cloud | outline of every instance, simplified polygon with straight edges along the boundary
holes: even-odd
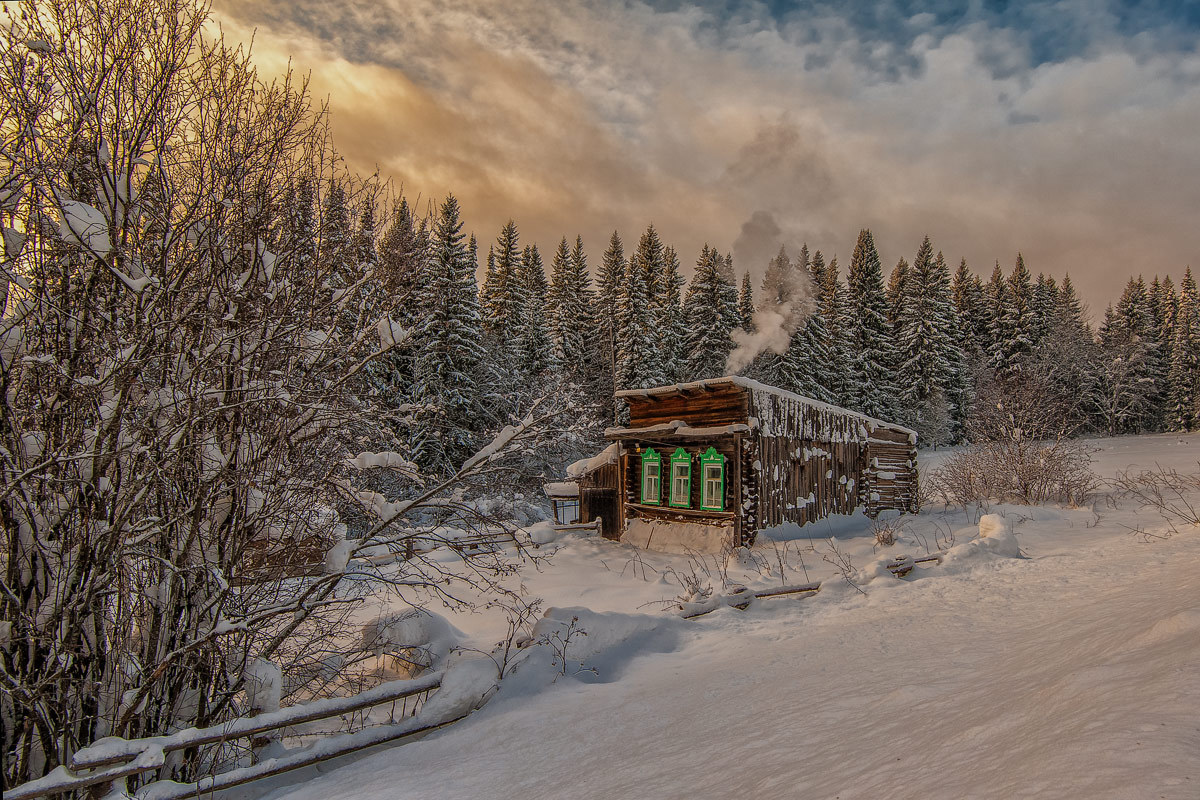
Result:
[[[738,267],[760,274],[780,242],[848,255],[860,227],[872,228],[886,264],[913,253],[927,232],[952,262],[962,256],[983,272],[997,259],[1007,266],[1021,249],[1034,272],[1071,273],[1096,308],[1115,295],[1131,271],[1180,273],[1200,249],[1191,216],[1200,199],[1200,140],[1185,134],[1200,124],[1200,61],[1195,46],[1196,14],[1165,1],[1125,5],[1091,0],[1048,0],[1019,4],[933,3],[914,16],[905,2],[693,4],[567,0],[563,3],[409,0],[337,3],[217,0],[216,12],[230,36],[246,41],[257,26],[255,51],[265,71],[281,71],[290,54],[299,70],[312,70],[315,93],[330,96],[335,140],[351,165],[400,180],[410,195],[460,197],[468,223],[485,245],[512,216],[526,239],[548,245],[579,232],[596,255],[614,228],[631,241],[652,221],[688,264],[703,242],[734,251]]]
[[[740,232],[733,245],[733,255],[736,263],[749,267],[759,267],[764,265],[775,256],[782,244],[782,231],[771,212],[757,210],[743,224]]]

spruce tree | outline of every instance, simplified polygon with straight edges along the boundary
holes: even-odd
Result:
[[[681,382],[687,380],[687,363],[688,331],[683,308],[683,288],[686,280],[681,276],[678,256],[674,247],[664,247],[664,268],[658,325],[663,374],[666,382]]]
[[[1144,410],[1141,416],[1129,421],[1129,430],[1156,430],[1165,418],[1167,398],[1162,393],[1163,373],[1167,370],[1161,360],[1158,333],[1149,294],[1143,278],[1130,279],[1115,309],[1119,330],[1109,335],[1110,345],[1125,361],[1123,367],[1132,386],[1131,390],[1140,394]]]
[[[730,335],[734,325],[729,315],[723,312],[731,288],[736,296],[736,290],[725,277],[724,259],[718,251],[709,247],[706,243],[697,262],[695,273],[687,291],[684,307],[684,314],[689,332],[688,343],[688,371],[690,379],[697,380],[723,376],[732,345]]]
[[[1032,318],[1031,326],[1032,336],[1032,344],[1034,348],[1039,347],[1049,331],[1059,303],[1059,289],[1053,277],[1039,273],[1033,290],[1031,310]]]
[[[1015,266],[1007,281],[1004,301],[1001,306],[1001,317],[999,321],[1001,362],[998,367],[1003,370],[1018,370],[1034,349],[1033,283],[1031,275],[1024,262],[1022,254],[1018,253]]]
[[[1007,307],[1009,303],[1009,287],[997,260],[990,278],[984,287],[984,305],[987,324],[987,335],[985,351],[987,364],[994,371],[1003,371],[1006,367],[1006,343],[1009,339],[1005,326],[1008,316]]]
[[[903,308],[909,293],[910,273],[910,266],[906,259],[901,257],[889,276],[886,292],[888,307],[888,318],[895,333],[899,334],[901,318],[903,313]]]
[[[730,330],[739,326],[740,316],[738,305],[738,293],[736,273],[734,267],[732,253],[729,253],[718,259],[723,290],[722,304],[721,309],[726,323]]]
[[[654,268],[643,263],[642,258],[644,250],[650,259],[661,258],[661,245],[656,253],[654,246],[656,236],[650,239],[645,234],[640,244],[627,263],[622,283],[619,307],[620,335],[617,344],[618,368],[618,389],[648,388],[665,382],[658,343],[658,332],[655,324],[657,317],[657,299],[651,295],[647,281]]]
[[[594,300],[581,237],[577,237],[574,250],[569,252],[566,237],[562,238],[553,258],[551,289],[549,299],[552,335],[556,360],[565,375],[582,382],[590,379],[592,370],[592,337],[595,329],[594,314]]]
[[[748,332],[753,330],[753,316],[755,308],[754,303],[750,272],[748,270],[744,272],[739,295],[739,307],[740,327]]]
[[[518,354],[518,365],[523,374],[532,380],[553,366],[553,347],[547,313],[548,285],[543,262],[538,247],[534,244],[526,247],[523,253],[519,275],[520,293],[520,313],[515,323],[515,338]]]
[[[1077,295],[1069,274],[1065,275],[1059,290],[1059,301],[1057,307],[1059,320],[1071,326],[1081,328],[1086,327],[1083,306]]]
[[[960,262],[952,281],[951,290],[958,322],[958,343],[970,368],[981,363],[987,348],[989,323],[989,315],[986,310],[983,285],[979,278],[970,271],[964,257]]]
[[[353,261],[352,222],[345,188],[341,182],[334,180],[323,201],[320,225],[320,242],[319,255],[322,271],[331,276],[331,284],[338,288],[345,288],[349,265]]]
[[[901,405],[909,421],[928,439],[949,439],[950,431],[933,430],[935,426],[950,418],[961,420],[965,415],[962,409],[952,407],[951,394],[956,393],[955,402],[961,404],[963,388],[959,381],[963,366],[963,357],[957,342],[956,322],[948,268],[941,253],[934,257],[930,240],[926,235],[908,272],[897,315],[898,375]]]
[[[830,330],[827,326],[821,295],[827,276],[822,254],[818,250],[810,262],[806,246],[801,251],[809,286],[804,297],[792,297],[792,304],[801,308],[793,314],[803,314],[803,322],[791,336],[789,347],[782,360],[780,387],[820,401],[833,403],[838,400],[830,387],[834,363]]]
[[[1174,322],[1174,333],[1170,371],[1169,421],[1174,430],[1191,431],[1200,426],[1200,294],[1197,290],[1197,285],[1189,266],[1181,282]]]
[[[623,338],[623,331],[620,324],[620,303],[627,266],[624,255],[623,244],[615,229],[610,238],[609,244],[602,257],[597,305],[597,318],[604,373],[609,378],[607,388],[610,395],[619,382],[619,343]]]
[[[884,419],[894,416],[896,409],[893,371],[895,362],[894,348],[880,261],[871,232],[864,228],[859,235],[847,275],[848,313],[846,323],[851,355],[849,401],[851,407],[864,413]]]
[[[853,359],[850,340],[848,336],[851,327],[849,320],[850,311],[847,290],[840,280],[838,262],[836,254],[825,269],[825,278],[820,287],[818,307],[828,332],[828,348],[831,366],[822,383],[835,403],[848,407],[852,401],[852,387],[851,372]]]
[[[421,316],[422,292],[428,249],[428,242],[423,227],[418,227],[406,199],[402,198],[392,211],[391,220],[380,241],[378,248],[378,270],[384,291],[394,298],[392,317],[401,327],[411,333]],[[413,344],[411,339],[398,347],[383,363],[382,367],[373,367],[380,390],[386,392],[399,402],[407,399],[414,377]]]
[[[477,377],[479,364],[482,357],[480,321],[475,282],[475,265],[465,241],[457,200],[450,194],[443,203],[434,222],[422,296],[422,315],[415,334],[416,354],[414,397],[420,407],[414,431],[414,458],[426,469],[444,473],[454,470],[474,449],[479,422],[483,414]]]
[[[785,246],[781,246],[778,254],[769,261],[764,276],[761,299],[758,307],[786,316],[792,315],[792,307],[798,301],[797,291],[801,284],[796,275],[797,267],[788,254]],[[787,352],[780,354],[767,349],[757,355],[746,371],[749,376],[768,384],[793,391],[797,391],[800,381],[799,375],[792,367],[803,358],[802,341],[791,342]],[[800,333],[798,329],[792,333],[793,338]],[[740,314],[736,327],[741,327]]]
[[[513,342],[516,332],[517,321],[524,304],[523,289],[521,278],[522,268],[522,255],[519,244],[519,233],[515,223],[511,218],[503,227],[489,255],[489,265],[480,297],[484,331],[500,344]]]

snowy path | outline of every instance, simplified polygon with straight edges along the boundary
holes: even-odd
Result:
[[[913,581],[874,581],[865,597],[843,588],[806,601],[766,600],[744,614],[727,608],[693,622],[671,620],[659,635],[662,652],[601,659],[601,682],[561,681],[538,692],[499,697],[468,721],[427,740],[372,755],[272,796],[296,800],[327,800],[332,797],[387,798],[844,798],[1200,798],[1200,533],[1147,544],[1109,533],[1085,547],[1062,547],[1043,536],[1022,540],[1031,559],[986,561],[967,574],[921,574]]]

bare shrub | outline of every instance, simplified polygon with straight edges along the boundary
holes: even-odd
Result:
[[[1127,471],[1119,472],[1110,485],[1123,496],[1137,501],[1142,509],[1153,509],[1166,521],[1174,533],[1179,524],[1194,526],[1200,525],[1200,509],[1197,505],[1197,498],[1200,493],[1200,472],[1188,474],[1160,466],[1154,469],[1134,473]],[[1151,536],[1142,532],[1143,538]]]
[[[871,529],[875,543],[873,549],[893,546],[907,526],[907,520],[899,516],[890,518],[877,518],[871,521]]]
[[[984,442],[952,455],[930,476],[930,482],[949,504],[978,507],[986,510],[989,501],[1010,501],[1028,504],[1047,502],[1060,502],[1075,506],[1085,503],[1098,487],[1099,481],[1091,467],[1090,449],[1082,442],[1064,439],[1055,441],[1035,441],[1019,440]]]
[[[1060,502],[1076,506],[1084,503],[1100,484],[1091,467],[1090,449],[1083,443],[1070,438],[1075,429],[1068,401],[1048,387],[1046,381],[1035,374],[1015,373],[982,385],[967,429],[973,445],[952,455],[929,477],[931,486],[947,503],[986,510],[988,501],[1012,501],[1022,503]]]
[[[823,561],[835,567],[845,582],[861,594],[867,594],[853,579],[856,569],[849,554],[840,549],[835,539],[831,537],[828,541],[829,549],[821,554]]]

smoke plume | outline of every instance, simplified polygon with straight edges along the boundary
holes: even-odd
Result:
[[[811,276],[803,265],[793,265],[781,248],[780,255],[773,259],[767,275],[768,288],[754,313],[751,331],[736,327],[730,334],[735,346],[727,359],[726,374],[738,374],[748,366],[761,354],[768,351],[781,355],[787,351],[793,335],[800,330],[816,308],[816,292]],[[776,287],[769,287],[774,273],[780,281]],[[776,293],[772,294],[769,288],[774,288]]]

